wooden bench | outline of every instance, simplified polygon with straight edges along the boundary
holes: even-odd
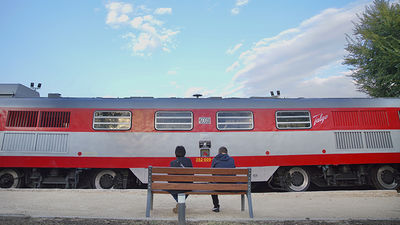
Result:
[[[169,167],[154,167],[150,166],[148,169],[148,189],[146,213],[146,217],[150,217],[150,212],[153,208],[153,194],[171,194],[167,191],[184,191],[185,194],[194,195],[241,195],[241,211],[244,211],[244,195],[246,195],[248,200],[249,216],[253,219],[253,213],[251,195],[251,169],[223,168],[191,168]]]

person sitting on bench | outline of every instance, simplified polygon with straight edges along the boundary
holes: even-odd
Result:
[[[191,160],[189,158],[185,157],[186,151],[184,147],[182,146],[177,146],[175,150],[176,160],[171,161],[170,163],[170,167],[193,167],[192,164]],[[181,193],[181,191],[170,191],[171,194],[177,203],[175,208],[173,208],[173,212],[176,213],[178,212],[178,193]],[[188,196],[189,195],[186,195],[186,199]]]
[[[227,154],[228,152],[227,148],[225,147],[220,147],[218,152],[220,153],[212,160],[212,164],[211,167],[214,168],[235,168],[235,164],[234,159]],[[213,207],[212,211],[214,212],[218,212],[220,211],[220,207],[219,202],[218,195],[212,195],[212,199],[214,207]]]

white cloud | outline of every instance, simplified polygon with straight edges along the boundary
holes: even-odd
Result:
[[[231,72],[238,68],[240,65],[241,64],[237,61],[236,60],[233,64],[226,69],[226,72]]]
[[[304,21],[297,27],[286,30],[273,37],[267,37],[255,43],[253,47],[242,53],[236,62],[226,69],[227,72],[239,69],[234,75],[233,80],[235,87],[239,87],[234,93],[244,96],[267,96],[270,90],[281,90],[284,97],[296,97],[300,96],[309,97],[329,97],[360,96],[350,78],[343,75],[345,67],[340,64],[344,55],[346,54],[344,48],[346,44],[345,37],[345,33],[351,33],[353,28],[352,22],[357,20],[357,14],[363,11],[365,4],[359,4],[339,9],[328,9],[313,17]],[[335,89],[335,85],[341,86]],[[237,64],[242,65],[238,68]]]
[[[140,33],[139,37],[136,39],[135,40],[132,47],[135,52],[140,52],[146,49],[153,49],[159,46],[158,40],[155,39],[151,34],[147,33]]]
[[[170,46],[172,42],[172,37],[179,33],[176,31],[172,31],[167,29],[163,29],[159,31],[155,28],[148,24],[144,24],[141,28],[143,32],[140,32],[138,36],[131,32],[123,36],[124,38],[129,40],[128,46],[135,54],[140,56],[151,55],[152,52],[158,49],[161,49],[166,52],[170,52],[171,48]]]
[[[270,42],[284,40],[291,37],[290,36],[291,34],[295,35],[295,34],[300,32],[301,31],[297,28],[293,28],[291,29],[290,29],[283,31],[277,35],[273,37],[267,38],[265,38],[259,41],[254,45],[257,47],[262,45],[266,45],[270,43]]]
[[[232,8],[231,12],[234,16],[235,15],[239,14],[240,10],[240,7],[242,7],[248,4],[249,0],[236,0],[235,6],[236,7]]]
[[[298,93],[302,93],[301,97],[367,97],[364,93],[359,92],[355,92],[355,85],[350,77],[342,75],[332,76],[325,78],[314,77],[312,79],[300,82],[296,88],[291,94],[292,90],[288,90],[287,94],[292,96]]]
[[[133,28],[138,29],[140,28],[143,22],[143,18],[141,17],[137,17],[133,19],[130,23]]]
[[[157,31],[155,27],[148,23],[144,23],[141,27],[142,28],[138,28],[140,29],[145,32],[140,33],[142,34],[144,33],[151,34],[152,36],[156,36],[157,35]]]
[[[236,2],[236,6],[242,6],[248,4],[249,0],[237,0]]]
[[[223,87],[220,87],[218,88],[219,92],[219,96],[224,97],[245,97],[247,96],[240,95],[240,91],[243,87],[234,83],[233,81],[230,81],[228,84]]]
[[[144,5],[140,5],[134,8],[132,4],[121,2],[112,2],[105,5],[108,11],[106,23],[114,28],[119,28],[121,25],[132,29],[130,31],[121,36],[129,41],[127,45],[135,54],[141,56],[150,55],[155,51],[160,50],[165,52],[169,52],[175,47],[174,42],[174,38],[180,31],[164,27],[165,23],[155,18],[155,15],[167,14],[171,14],[172,10],[171,8],[159,8],[154,11],[154,15],[148,13],[151,11]]]
[[[145,5],[139,5],[137,8],[137,14],[140,15],[144,14],[148,14],[153,11],[150,9]]]
[[[240,43],[234,46],[235,47],[229,48],[226,52],[226,54],[232,55],[233,54],[244,44]]]
[[[237,8],[233,8],[231,11],[231,13],[235,15],[238,14],[239,14],[240,10],[239,12],[239,8],[235,7]]]
[[[172,14],[172,9],[170,8],[157,8],[154,12],[154,14],[160,15],[167,14]]]
[[[118,2],[112,2],[105,5],[108,10],[108,12],[106,20],[106,24],[116,27],[120,24],[125,23],[129,21],[129,16],[126,14],[132,13],[133,9],[132,5],[128,3]]]
[[[143,20],[149,22],[151,24],[159,26],[163,25],[163,22],[160,21],[156,19],[151,15],[147,15],[143,17]]]

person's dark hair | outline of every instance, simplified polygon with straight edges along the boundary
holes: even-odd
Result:
[[[186,151],[184,147],[182,146],[177,146],[175,150],[175,153],[176,157],[184,157],[186,153]]]
[[[228,151],[226,147],[223,146],[219,148],[219,154],[227,154],[228,152]]]

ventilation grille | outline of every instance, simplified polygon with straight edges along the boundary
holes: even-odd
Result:
[[[70,112],[65,112],[45,111],[41,111],[40,114],[39,124],[37,124],[39,111],[9,111],[8,113],[6,125],[8,127],[35,127],[39,126],[39,127],[62,128],[68,128],[70,123]]]
[[[331,113],[333,113],[333,117],[334,125],[337,127],[350,127],[359,126],[358,113],[357,111],[335,111]]]
[[[4,136],[2,148],[1,150],[3,151],[24,152],[35,152],[36,134],[30,133],[5,133]]]
[[[14,152],[44,152],[63,153],[67,152],[68,134],[36,133],[5,133],[2,146],[1,151]]]
[[[393,145],[390,132],[388,131],[381,131],[375,132],[365,132],[365,135],[366,145],[368,149],[383,148],[393,148]]]
[[[336,127],[346,128],[355,127],[359,127],[361,126],[367,128],[388,128],[389,124],[387,112],[383,111],[379,111],[375,110],[375,111],[370,110],[368,111],[336,111],[332,112],[334,125]]]
[[[386,127],[390,124],[388,122],[387,113],[384,111],[362,111],[360,112],[362,124],[363,125],[367,127]]]
[[[38,134],[37,137],[36,151],[43,152],[66,152],[67,148],[68,134],[48,134],[44,133],[46,134]]]
[[[40,112],[40,119],[39,126],[42,127],[52,127],[63,128],[67,128],[69,127],[70,119],[70,112],[55,112],[44,111]]]
[[[36,127],[37,123],[38,113],[38,111],[9,111],[8,113],[6,126],[9,127]]]
[[[378,149],[393,148],[393,144],[390,131],[368,131],[366,132],[335,132],[336,148],[339,149],[359,149],[363,148],[372,149]]]
[[[339,149],[359,149],[363,148],[362,133],[360,132],[335,132],[336,144],[336,148]]]

